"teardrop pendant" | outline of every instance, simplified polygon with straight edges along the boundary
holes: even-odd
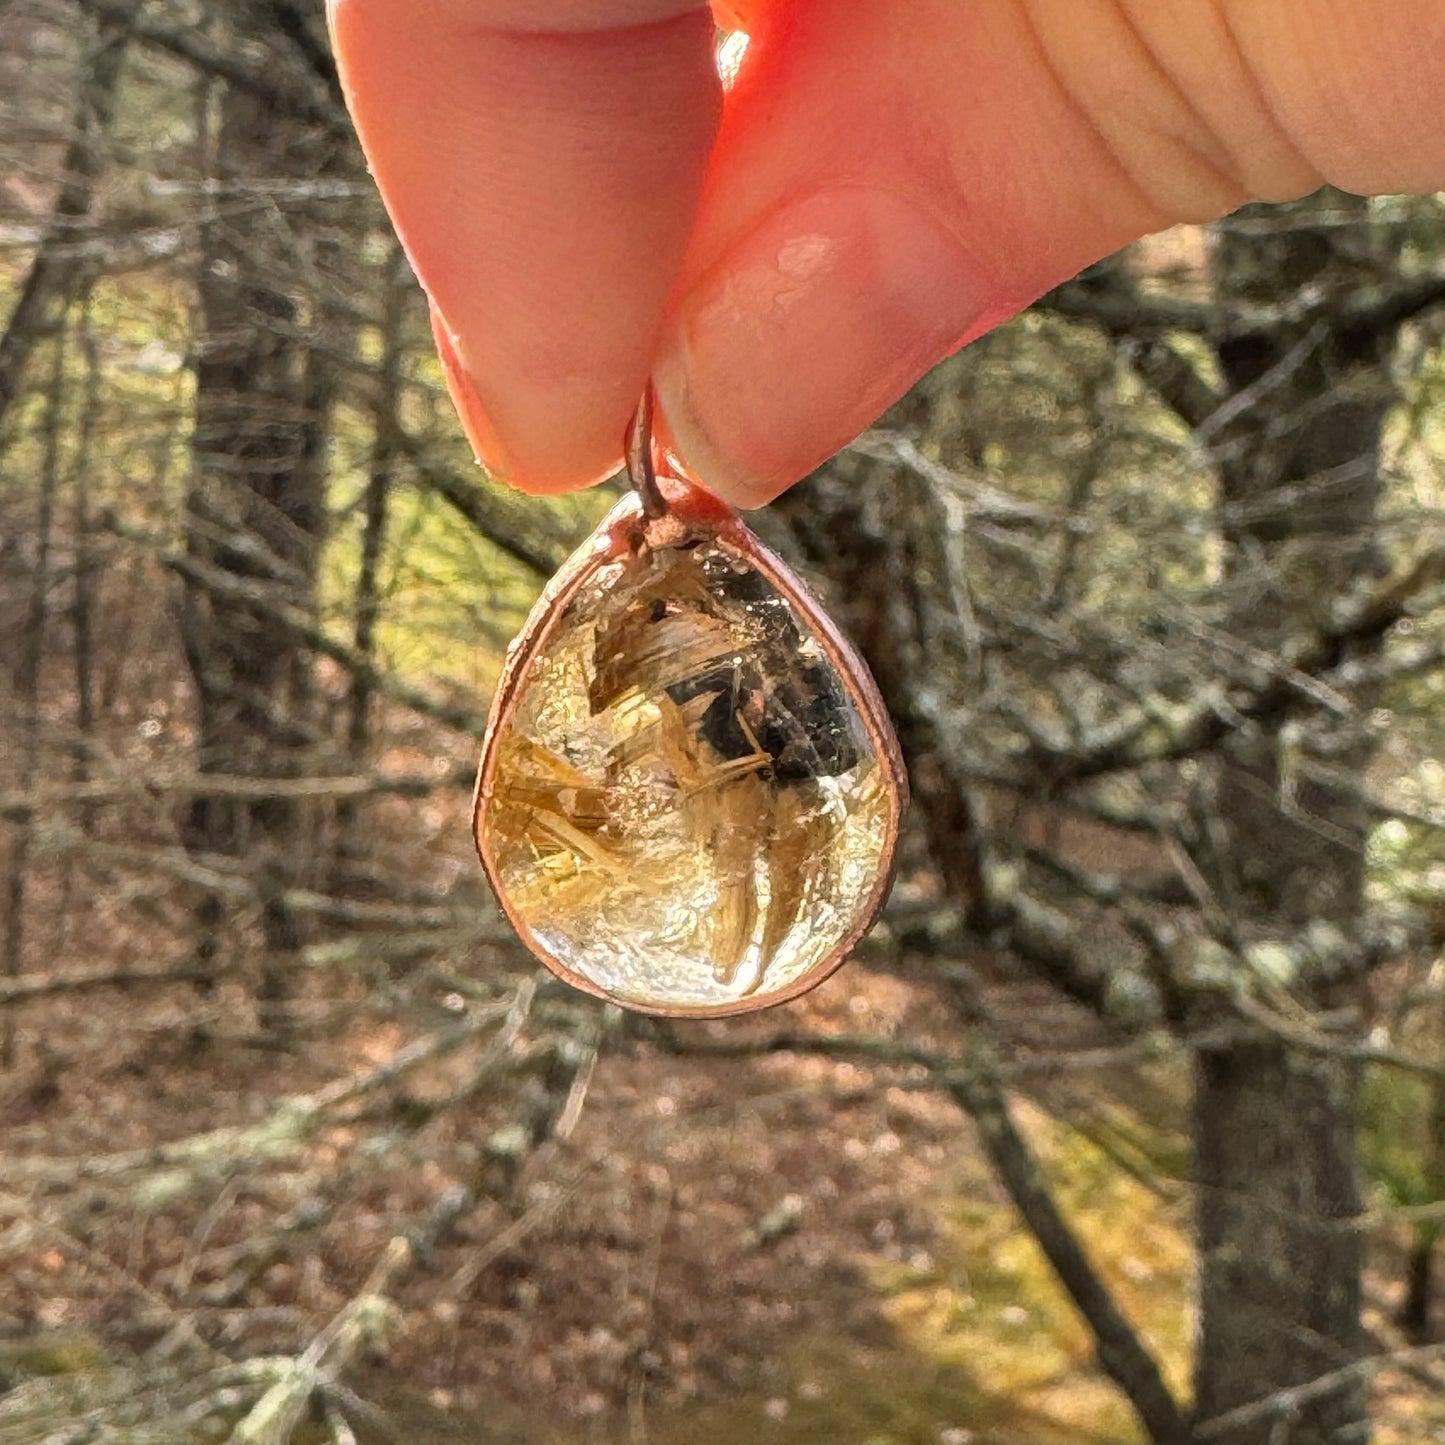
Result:
[[[473,834],[500,904],[525,943],[552,970],[580,989],[643,1012],[679,1016],[721,1016],[769,1006],[798,995],[828,977],[868,929],[887,895],[907,786],[896,739],[867,668],[798,578],[723,503],[685,481],[654,478],[650,464],[633,472],[639,493],[622,501],[552,580],[511,649],[495,695],[477,780]]]

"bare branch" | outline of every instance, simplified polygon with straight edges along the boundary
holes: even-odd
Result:
[[[117,1178],[138,1173],[157,1176],[168,1197],[204,1182],[224,1178],[236,1169],[285,1158],[336,1117],[341,1110],[394,1083],[419,1066],[456,1052],[491,1028],[512,1018],[523,999],[529,1007],[536,985],[529,979],[512,996],[475,1008],[455,1024],[407,1044],[388,1061],[367,1072],[342,1078],[312,1093],[280,1099],[266,1117],[253,1125],[227,1126],[152,1147],[76,1158],[12,1157],[7,1166],[11,1185]]]
[[[413,465],[418,482],[448,503],[480,536],[540,578],[551,577],[565,556],[548,549],[540,548],[502,515],[502,508],[480,487],[472,483],[437,458],[434,449],[411,433],[398,429],[397,444]]]
[[[114,0],[73,0],[79,9],[104,21],[130,21],[133,39],[186,62],[204,75],[211,76],[263,98],[278,112],[316,123],[350,143],[353,133],[343,105],[335,95],[289,84],[271,67],[252,66],[206,43],[193,28],[166,25],[150,20],[132,18],[138,6]]]
[[[1199,1423],[1194,1429],[1193,1440],[1206,1442],[1228,1435],[1240,1428],[1275,1419],[1287,1429],[1289,1421],[1306,1403],[1329,1396],[1342,1386],[1359,1380],[1372,1378],[1382,1371],[1394,1368],[1404,1369],[1445,1359],[1445,1344],[1434,1344],[1365,1358],[1301,1384],[1277,1391],[1263,1398]]]
[[[75,133],[63,161],[63,179],[52,218],[18,287],[18,298],[0,338],[0,420],[18,395],[21,374],[36,343],[54,329],[86,270],[82,256],[67,253],[80,221],[91,211],[94,182],[100,168],[98,132],[109,127],[122,64],[139,6],[137,2],[111,4],[80,77],[75,113]]]
[[[27,976],[11,979],[0,979],[0,1009],[42,998],[65,994],[78,994],[116,987],[166,986],[177,983],[205,981],[215,977],[217,971],[213,965],[203,970],[192,963],[165,970],[124,968],[78,973]]]
[[[366,677],[375,689],[427,717],[473,735],[478,732],[483,721],[481,711],[445,704],[391,674],[382,672],[371,659],[327,632],[304,610],[285,601],[275,588],[209,564],[196,557],[160,545],[154,538],[124,524],[113,514],[104,520],[110,531],[150,548],[161,564],[206,592],[246,605],[284,624],[308,647],[353,672]]]

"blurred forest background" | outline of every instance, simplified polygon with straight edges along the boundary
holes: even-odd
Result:
[[[876,429],[757,521],[819,586],[870,660],[902,736],[916,796],[895,898],[853,963],[808,999],[752,1021],[667,1027],[618,1015],[539,977],[492,907],[468,837],[470,775],[499,655],[543,582],[610,500],[603,492],[544,504],[490,486],[462,443],[430,348],[424,303],[386,226],[341,105],[318,0],[0,0],[0,1445],[421,1441],[842,1442],[846,1445],[1298,1445],[1445,1440],[1445,758],[1445,203],[1326,195],[1158,238],[1099,266],[934,373]]]

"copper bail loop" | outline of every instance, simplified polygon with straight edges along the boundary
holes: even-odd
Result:
[[[625,463],[629,479],[639,499],[644,517],[650,521],[659,520],[667,514],[667,502],[658,485],[653,454],[653,388],[649,381],[626,433],[625,442]]]

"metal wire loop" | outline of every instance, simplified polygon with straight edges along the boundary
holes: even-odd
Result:
[[[657,482],[653,453],[652,419],[653,415],[653,391],[650,383],[645,390],[627,432],[625,440],[625,456],[626,468],[631,484],[639,498],[643,514],[649,520],[658,520],[667,514],[667,502]]]

